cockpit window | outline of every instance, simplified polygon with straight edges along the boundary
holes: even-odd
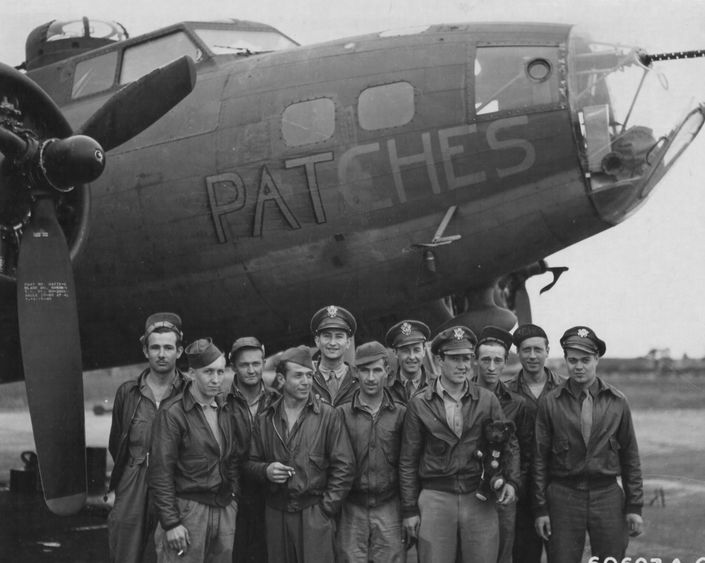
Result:
[[[118,51],[112,51],[102,55],[78,62],[75,67],[73,87],[72,88],[72,98],[77,98],[106,90],[112,87],[115,79],[118,56]]]
[[[475,107],[477,115],[513,110],[524,110],[538,106],[546,106],[560,103],[558,61],[558,48],[547,46],[480,46],[477,50],[475,65]]]
[[[202,56],[201,51],[184,32],[177,32],[168,35],[156,38],[154,40],[125,49],[120,79],[120,84],[132,82],[147,74],[153,70],[169,63],[185,55],[189,56],[198,62]]]
[[[297,46],[297,44],[275,30],[260,31],[255,30],[211,29],[195,28],[195,32],[215,55],[228,54],[243,54],[243,55],[281,50]]]

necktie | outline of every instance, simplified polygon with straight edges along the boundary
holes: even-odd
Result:
[[[414,387],[412,379],[408,378],[405,384],[406,397],[408,401],[412,396],[414,392]]]
[[[336,376],[335,372],[331,371],[329,374],[329,378],[327,384],[329,391],[331,395],[331,400],[333,400],[337,394],[340,384],[340,380]]]
[[[593,420],[593,399],[590,393],[586,392],[581,405],[581,431],[586,447],[590,437]]]

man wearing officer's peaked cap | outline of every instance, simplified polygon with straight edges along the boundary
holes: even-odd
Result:
[[[535,428],[536,454],[533,465],[533,486],[536,530],[548,543],[548,560],[570,563],[579,563],[582,558],[586,532],[589,536],[592,556],[601,561],[611,559],[621,561],[625,555],[629,535],[636,536],[642,532],[643,483],[637,442],[629,406],[623,394],[596,374],[600,359],[606,350],[606,345],[590,327],[579,325],[566,330],[560,340],[568,374],[567,382],[546,395],[539,404]]]
[[[469,354],[474,356],[474,350],[477,343],[477,338],[473,332],[468,328],[464,326],[453,326],[442,331],[433,338],[431,345],[432,354],[439,355],[443,354],[450,355]]]
[[[417,538],[419,561],[456,561],[459,553],[463,563],[474,561],[497,562],[499,532],[496,504],[513,502],[520,477],[518,449],[515,435],[510,436],[507,450],[505,476],[506,482],[498,492],[496,501],[481,501],[474,493],[478,489],[483,473],[482,465],[474,456],[481,443],[483,421],[506,419],[495,394],[469,381],[473,373],[473,360],[477,338],[469,328],[459,325],[442,330],[432,341],[431,350],[438,359],[440,374],[424,391],[417,394],[408,402],[404,421],[399,469],[403,526],[407,538]]]
[[[313,316],[310,323],[311,330],[318,351],[314,357],[313,392],[336,407],[351,400],[353,392],[358,388],[357,379],[351,367],[345,360],[345,356],[354,344],[353,338],[357,328],[357,323],[354,316],[345,308],[335,305],[329,305],[318,310]]]
[[[428,377],[424,363],[426,356],[426,343],[430,336],[430,329],[424,322],[409,319],[398,322],[387,331],[385,338],[386,345],[393,349],[397,360],[397,369],[389,375],[388,387],[395,399],[401,402],[405,403],[413,396],[427,387]]]
[[[606,349],[606,345],[604,341],[597,337],[594,331],[588,327],[584,326],[576,326],[567,330],[561,338],[560,343],[564,350],[571,349],[580,350],[589,353],[596,354],[601,358],[605,353]]]

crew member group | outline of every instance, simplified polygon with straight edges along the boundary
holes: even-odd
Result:
[[[180,316],[166,311],[148,316],[139,342],[148,365],[142,373],[119,387],[114,402],[109,447],[114,463],[109,486],[115,497],[107,523],[111,563],[177,562],[242,563],[412,563],[540,563],[545,552],[548,563],[580,563],[588,535],[591,554],[599,560],[624,558],[629,538],[642,533],[643,488],[638,449],[629,406],[625,396],[596,373],[607,346],[589,326],[570,327],[560,339],[568,377],[560,377],[546,366],[550,342],[543,328],[533,324],[520,324],[513,332],[487,325],[476,333],[466,326],[447,326],[434,333],[422,320],[406,319],[390,326],[383,338],[354,344],[358,320],[343,306],[330,305],[315,312],[310,321],[312,340],[269,356],[257,335],[237,335],[229,349],[222,348],[205,334],[186,343]],[[514,377],[503,376],[513,347],[522,367]],[[274,379],[264,378],[266,363],[271,366]],[[225,389],[226,372],[233,372],[232,385]],[[186,368],[176,368],[183,355]]]

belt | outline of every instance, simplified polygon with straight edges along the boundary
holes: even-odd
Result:
[[[555,483],[570,488],[578,490],[593,490],[606,488],[616,483],[616,476],[601,476],[587,477],[577,476],[575,477],[553,477],[550,479],[550,483]]]
[[[227,487],[215,492],[211,491],[195,492],[177,492],[176,496],[183,499],[195,501],[208,506],[226,508],[235,498],[234,493]]]
[[[345,500],[359,506],[368,507],[373,507],[385,503],[399,495],[397,489],[391,489],[387,491],[376,493],[371,493],[368,491],[351,491],[348,495]]]

